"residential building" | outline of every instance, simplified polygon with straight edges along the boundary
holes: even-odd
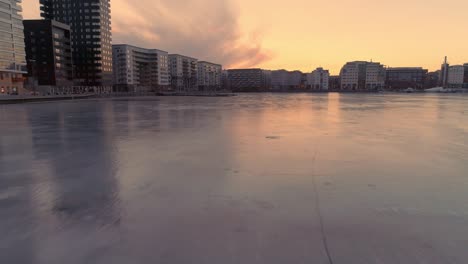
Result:
[[[227,76],[228,82],[228,87],[232,90],[236,92],[258,92],[265,91],[269,90],[271,82],[271,72],[256,68],[257,69],[234,69],[228,70]]]
[[[112,57],[110,7],[110,0],[40,0],[42,13],[41,14],[43,18],[57,21],[69,25],[71,29],[72,55],[74,66],[74,73],[75,81],[78,85],[97,86],[105,86],[112,85]]]
[[[226,70],[222,70],[221,79],[222,85],[222,89],[225,90],[229,90],[230,88],[229,89],[228,76],[228,71]]]
[[[464,71],[465,69],[464,76],[464,83],[463,88],[468,88],[468,63],[465,63],[464,66]]]
[[[222,65],[217,64],[204,61],[200,61],[198,64],[198,72],[197,70],[198,76],[197,78],[198,82],[198,89],[201,91],[216,91],[221,90],[222,67]]]
[[[366,83],[365,90],[369,91],[378,90],[384,89],[385,87],[386,72],[384,66],[379,63],[374,63],[372,62],[367,64],[366,77]]]
[[[468,88],[468,64],[463,64],[465,65],[459,65],[449,66],[448,70],[447,87],[450,88]]]
[[[384,66],[379,63],[370,62],[362,61],[356,61],[354,62],[349,62],[345,65],[343,67],[340,72],[341,90],[346,91],[373,91],[377,90],[384,89],[385,85],[385,80],[386,76]]]
[[[423,89],[425,86],[428,73],[428,70],[420,67],[398,67],[394,68],[386,68],[386,83],[387,89],[394,90],[398,90],[410,88],[417,89]]]
[[[303,73],[300,71],[296,71],[298,70],[289,72],[288,77],[287,83],[291,90],[297,90],[302,88],[303,84]]]
[[[198,75],[198,60],[194,58],[176,54],[169,54],[169,69],[171,85],[171,89],[174,91],[181,92],[193,91],[198,90],[198,83],[197,79]]]
[[[149,49],[123,44],[118,45],[113,45],[113,81],[116,91],[125,92],[144,92],[165,90],[169,88],[170,84],[168,52],[156,49]]]
[[[440,73],[441,71],[439,69],[438,71],[430,72],[427,75],[426,82],[424,87],[425,89],[434,88],[438,86],[439,86],[440,82],[439,80],[441,73]]]
[[[70,27],[62,23],[52,20],[24,20],[26,51],[28,74],[28,78],[33,80],[38,86],[73,86],[73,72],[72,55],[70,33]]]
[[[287,91],[289,87],[288,86],[288,78],[289,72],[283,69],[284,70],[279,70],[271,71],[271,89],[274,91]]]
[[[23,25],[22,17],[21,13],[22,9],[21,4],[21,0],[0,0],[0,95],[13,94],[22,94],[26,92],[24,89],[24,79],[23,75],[27,73],[26,66],[26,60]]]
[[[284,91],[295,90],[299,89],[302,85],[303,81],[303,73],[299,71],[287,71],[283,69],[279,70],[271,71],[271,89],[275,91]]]
[[[328,70],[324,70],[324,69],[320,67],[315,70],[311,73],[307,75],[307,85],[311,90],[318,91],[325,91],[329,90],[329,79],[330,75]]]
[[[337,91],[341,89],[341,87],[340,76],[338,75],[334,76],[329,76],[329,91]]]

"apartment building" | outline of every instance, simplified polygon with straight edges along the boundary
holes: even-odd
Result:
[[[385,81],[386,75],[384,66],[379,63],[362,61],[356,61],[352,62],[349,62],[342,67],[340,74],[341,90],[346,91],[374,91],[386,88],[385,87]]]
[[[123,44],[118,45],[113,45],[113,81],[116,91],[125,92],[154,92],[163,90],[167,90],[170,86],[169,65],[169,59],[168,52],[156,49],[149,49]]]
[[[100,86],[105,86],[112,85],[112,47],[111,43],[112,39],[111,31],[110,6],[110,0],[40,0],[41,8],[42,11],[41,16],[46,19],[53,20],[69,25],[71,29],[72,54],[74,66],[75,83],[79,85]]]
[[[0,95],[13,95],[26,93],[24,86],[24,79],[23,75],[27,73],[23,23],[21,1],[19,0],[0,0]]]
[[[316,91],[328,91],[329,89],[329,78],[330,76],[329,71],[320,67],[318,68],[307,75],[307,85],[311,90]]]
[[[46,86],[57,86],[68,87],[73,85],[73,70],[70,27],[62,23],[52,20],[25,20],[24,23],[27,61],[28,77],[36,83],[33,85]]]
[[[201,91],[216,91],[221,90],[222,82],[222,65],[204,61],[198,61],[198,69],[197,71],[198,75],[197,79],[198,83],[198,89]]]
[[[177,54],[169,54],[169,70],[171,86],[171,90],[179,92],[183,92],[194,91],[198,90],[198,60],[190,57]]]

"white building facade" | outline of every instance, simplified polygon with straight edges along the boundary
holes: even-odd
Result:
[[[307,85],[311,90],[322,91],[328,91],[329,87],[329,79],[330,75],[328,70],[324,70],[323,68],[318,68],[315,70],[311,72],[313,73],[307,74]]]
[[[169,54],[169,69],[171,85],[171,90],[178,92],[183,92],[194,91],[198,90],[198,60],[190,57],[177,54]]]
[[[158,91],[168,89],[170,85],[169,64],[168,52],[155,49],[148,49],[127,45],[113,45],[113,81],[117,91],[141,92]]]
[[[15,94],[20,94],[25,93],[24,86],[23,87],[24,79],[23,74],[27,74],[26,65],[26,59],[23,22],[22,13],[21,0],[0,0],[0,95]]]
[[[341,90],[350,91],[371,91],[378,90],[386,88],[385,87],[386,72],[384,66],[379,63],[360,61],[356,61],[354,62],[350,62],[343,66],[340,73],[341,85]]]
[[[217,91],[221,90],[222,82],[222,65],[217,64],[204,61],[200,61],[197,65],[198,65],[197,73],[198,75],[197,79],[198,83],[198,89],[201,91]]]
[[[448,77],[447,84],[449,88],[463,88],[467,76],[465,76],[466,70],[468,68],[468,64],[467,66],[459,65],[456,65],[448,67]]]

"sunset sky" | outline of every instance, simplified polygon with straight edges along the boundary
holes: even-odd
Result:
[[[451,64],[468,63],[468,19],[466,15],[468,8],[468,0],[318,0],[291,0],[287,1],[257,0],[112,0],[112,22],[114,43],[124,43],[165,50],[215,62],[223,63],[225,67],[260,67],[268,69],[281,69],[309,71],[319,66],[330,69],[332,74],[337,74],[344,63],[353,60],[370,60],[377,61],[389,66],[422,66],[432,70],[439,68],[444,56],[447,55]],[[39,0],[23,0],[24,18],[39,18]]]

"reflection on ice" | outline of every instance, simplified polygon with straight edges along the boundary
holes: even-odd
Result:
[[[0,106],[0,249],[0,263],[36,264],[95,263],[329,263],[322,239],[322,227],[328,243],[330,255],[335,263],[466,263],[468,242],[468,193],[468,147],[466,143],[468,132],[468,98],[460,95],[342,95],[336,94],[304,95],[262,95],[254,94],[228,98],[177,97],[82,101]],[[323,226],[317,213],[318,198]]]

